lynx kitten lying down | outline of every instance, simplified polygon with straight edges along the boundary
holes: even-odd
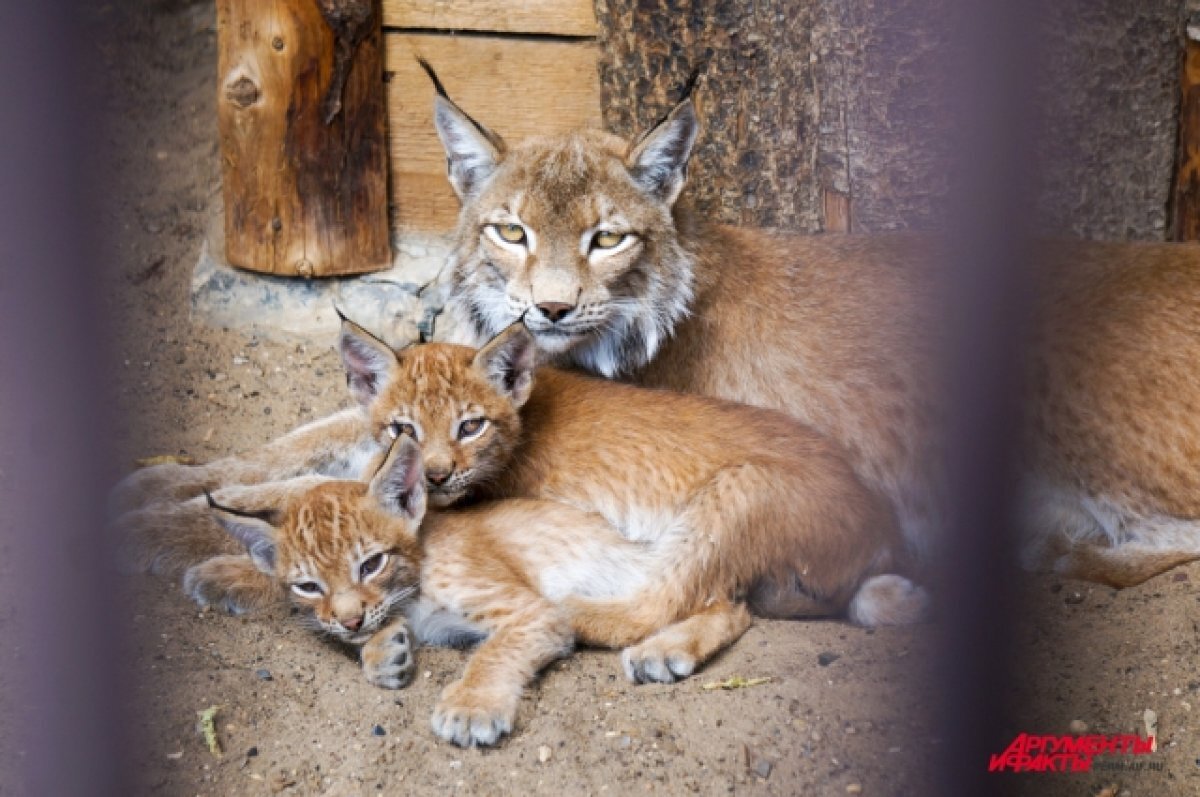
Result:
[[[433,720],[438,734],[459,744],[490,744],[510,729],[522,687],[548,661],[567,652],[575,641],[623,649],[623,666],[630,680],[670,682],[687,675],[749,627],[748,602],[763,615],[800,617],[844,614],[866,625],[917,621],[927,606],[925,593],[892,571],[902,564],[904,545],[887,506],[859,482],[834,446],[779,413],[697,397],[635,388],[551,369],[533,370],[534,340],[521,324],[512,325],[481,350],[433,343],[395,352],[347,320],[341,346],[352,389],[367,408],[368,437],[397,440],[369,485],[311,477],[235,490],[240,508],[217,506],[221,522],[248,550],[249,556],[217,556],[188,570],[184,586],[197,600],[239,610],[269,601],[278,588],[262,572],[289,587],[295,602],[311,611],[315,626],[361,648],[364,668],[371,683],[392,688],[404,684],[412,668],[407,632],[395,615],[404,607],[418,639],[435,645],[485,638],[460,681],[446,688]],[[432,513],[417,532],[427,504],[443,506],[469,499],[480,502],[466,509]],[[248,511],[256,495],[276,502]],[[169,531],[153,544],[170,548]],[[419,580],[420,600],[410,600]]]

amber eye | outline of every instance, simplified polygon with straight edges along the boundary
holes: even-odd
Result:
[[[416,435],[415,428],[412,424],[398,421],[390,423],[387,428],[389,436],[393,439],[397,439],[400,435],[407,435],[416,440]]]
[[[485,418],[477,418],[462,421],[459,426],[457,435],[459,440],[466,440],[476,437],[481,434],[487,422]]]
[[[594,249],[611,249],[617,246],[625,240],[626,234],[609,231],[599,231],[592,237],[591,247]]]
[[[292,585],[292,590],[301,596],[310,598],[317,597],[323,594],[322,587],[316,582],[308,581],[297,583]]]
[[[381,552],[373,555],[362,562],[359,567],[359,574],[360,580],[364,581],[375,575],[381,571],[387,559],[387,555]]]
[[[519,224],[511,223],[505,224],[496,224],[492,226],[496,233],[503,241],[514,244],[524,244],[527,238],[525,229]]]

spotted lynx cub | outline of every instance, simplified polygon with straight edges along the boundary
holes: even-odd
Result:
[[[256,537],[245,530],[246,514],[232,515],[235,533],[252,553],[278,539],[273,572],[302,597],[339,600],[333,584],[368,580],[359,570],[406,572],[400,561],[418,558],[412,544],[420,507],[473,502],[469,508],[429,515],[418,537],[424,547],[420,602],[409,612],[419,638],[436,644],[451,625],[488,636],[461,681],[448,687],[433,721],[437,733],[460,744],[489,744],[509,729],[523,685],[547,660],[568,650],[573,637],[590,644],[625,647],[622,660],[627,677],[636,682],[683,679],[750,625],[748,606],[774,616],[806,617],[845,614],[865,625],[916,621],[926,609],[925,593],[892,570],[903,566],[905,547],[886,505],[863,486],[832,445],[779,413],[697,397],[635,388],[548,368],[534,371],[536,345],[518,322],[480,350],[434,343],[396,352],[346,320],[342,337],[351,383],[367,393],[372,434],[397,441],[369,490],[343,482],[315,485],[287,501],[283,524]],[[189,590],[211,601],[230,591],[228,578],[205,563],[188,571]],[[386,524],[357,500],[329,498],[334,493],[382,502],[403,524]],[[356,628],[361,615],[357,596],[345,601]],[[374,527],[374,542],[362,540],[364,527]]]

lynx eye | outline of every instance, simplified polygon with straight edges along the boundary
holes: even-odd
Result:
[[[599,231],[592,237],[591,246],[594,249],[611,249],[616,247],[622,243],[626,238],[626,234],[609,231]]]
[[[459,425],[457,436],[459,440],[468,440],[479,436],[483,431],[488,421],[484,418],[476,418],[462,421]]]
[[[389,435],[392,439],[396,439],[402,435],[407,435],[416,440],[416,433],[415,428],[412,424],[398,421],[390,423],[387,429]]]
[[[525,229],[522,225],[514,223],[493,224],[491,228],[502,241],[512,244],[525,244],[527,237]]]
[[[292,585],[292,590],[300,596],[309,598],[318,597],[323,594],[323,589],[319,583],[311,581],[297,583]]]
[[[360,580],[364,581],[378,574],[383,568],[387,560],[387,555],[381,552],[373,555],[362,562],[359,567],[359,574]]]

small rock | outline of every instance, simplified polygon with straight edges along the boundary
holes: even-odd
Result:
[[[379,737],[386,735],[386,731],[381,725],[377,724],[372,729],[372,735]]]
[[[624,735],[619,739],[618,743],[618,747],[623,750],[628,748],[632,745],[632,740],[630,736]]]
[[[546,745],[540,745],[537,750],[537,756],[539,763],[544,764],[551,760],[553,753],[552,749]]]
[[[1079,604],[1083,602],[1084,598],[1083,594],[1077,591],[1072,591],[1065,597],[1065,603],[1069,605]]]
[[[1057,594],[1062,591],[1063,587],[1062,583],[1056,583],[1051,584],[1050,589],[1051,593]]]
[[[822,667],[826,667],[841,657],[839,654],[828,652],[820,652],[817,658],[818,664]]]
[[[1082,734],[1086,733],[1089,727],[1087,723],[1079,719],[1075,719],[1070,722],[1069,729],[1074,734]]]
[[[1185,582],[1189,581],[1189,575],[1185,572],[1178,572],[1174,574],[1172,581],[1177,582]]]
[[[257,746],[253,746],[248,748],[245,754],[247,758],[258,757],[259,753]]]
[[[753,772],[759,777],[765,779],[769,778],[773,768],[772,764],[768,759],[760,758],[753,764]]]
[[[255,670],[255,676],[259,679],[265,681],[272,681],[273,677],[272,673],[268,669],[262,668]]]
[[[849,794],[861,794],[863,790],[862,785],[856,782],[847,785],[845,791]]]

